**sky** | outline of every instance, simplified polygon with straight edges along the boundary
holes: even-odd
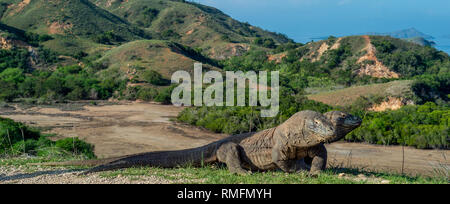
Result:
[[[415,28],[424,33],[434,36],[441,46],[445,46],[450,45],[450,0],[195,0],[195,2],[215,7],[221,10],[225,13],[238,20],[252,24],[271,31],[282,33],[298,42],[308,42],[312,38],[323,37],[332,35],[337,36],[341,36],[359,34],[370,32],[388,32],[411,28]],[[448,39],[444,38],[446,35]]]

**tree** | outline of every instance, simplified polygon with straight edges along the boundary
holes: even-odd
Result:
[[[17,68],[9,68],[0,73],[0,81],[4,82],[5,83],[11,83],[15,85],[16,85],[24,81],[25,77],[22,70]]]
[[[145,81],[153,85],[159,86],[164,85],[168,85],[167,80],[165,80],[162,76],[162,75],[157,72],[153,70],[148,70],[143,73],[143,76],[142,76]]]

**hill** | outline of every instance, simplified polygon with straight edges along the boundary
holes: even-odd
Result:
[[[37,0],[32,1],[28,0],[1,0],[0,4],[3,5],[3,11],[1,17],[1,22],[9,26],[30,32],[53,35],[54,39],[44,44],[48,47],[56,51],[63,53],[72,53],[83,51],[89,51],[92,47],[97,47],[96,43],[103,44],[108,44],[125,41],[131,41],[148,37],[143,30],[131,25],[126,21],[98,7],[86,0],[75,0],[67,1],[57,0],[53,1]],[[112,33],[111,36],[106,36],[107,33]]]
[[[127,20],[134,25],[153,33],[161,39],[170,40],[196,48],[201,49],[205,55],[209,56],[216,59],[225,59],[231,56],[241,55],[253,47],[259,48],[255,45],[251,45],[255,38],[273,39],[274,43],[279,44],[286,43],[292,41],[285,36],[267,31],[249,24],[240,22],[233,19],[219,10],[214,8],[198,4],[182,1],[139,0],[131,0],[127,1],[115,0],[90,0],[97,5],[122,18]]]
[[[330,68],[338,68],[350,70],[360,76],[368,76],[378,78],[402,78],[414,76],[426,73],[439,64],[449,61],[449,56],[445,53],[430,47],[422,46],[412,42],[408,42],[403,40],[386,36],[352,36],[339,38],[331,37],[326,40],[309,43],[304,46],[297,49],[297,53],[292,53],[302,60],[306,60],[312,62],[318,62]]]
[[[140,40],[127,43],[106,52],[104,56],[96,61],[111,69],[118,69],[128,74],[128,78],[133,79],[137,79],[147,70],[151,70],[156,71],[161,74],[165,78],[170,80],[172,74],[179,70],[184,70],[193,73],[193,65],[197,62],[201,62],[205,64],[203,69],[208,69],[208,68],[220,70],[209,64],[213,62],[188,47],[168,41],[158,40]]]

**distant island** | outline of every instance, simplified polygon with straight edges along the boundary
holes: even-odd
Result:
[[[392,32],[384,33],[370,32],[366,34],[371,35],[377,35],[390,36],[396,38],[406,39],[419,37],[423,38],[427,40],[431,40],[435,38],[434,37],[430,35],[425,34],[422,32],[414,28],[408,28],[410,29],[406,29]]]
[[[414,28],[408,28],[410,29],[405,29],[397,31],[384,33],[373,32],[365,33],[368,35],[389,36],[402,39],[424,46],[434,46],[437,44],[431,40],[435,39],[433,36],[425,34],[422,32]]]

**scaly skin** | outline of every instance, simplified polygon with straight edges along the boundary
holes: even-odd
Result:
[[[342,139],[349,133],[360,126],[362,122],[361,119],[352,115],[338,111],[334,111],[323,114],[333,125],[336,131],[336,134],[333,140],[328,141],[328,143],[332,143],[338,141]],[[304,168],[301,170],[310,169],[310,173],[316,174],[325,169],[327,160],[327,151],[324,144],[319,145],[310,147],[307,152],[299,153],[298,158],[302,158],[297,163],[298,166],[302,166]]]
[[[344,119],[350,115],[345,114],[341,115],[336,112],[328,114],[328,119],[319,113],[311,111],[303,111],[296,114],[284,123],[277,127],[256,133],[251,133],[235,135],[199,148],[177,151],[153,152],[134,155],[124,157],[111,161],[99,160],[98,166],[88,170],[85,174],[95,172],[112,170],[124,168],[147,166],[167,168],[173,168],[189,164],[195,166],[200,166],[204,164],[220,162],[226,164],[230,172],[238,174],[247,174],[251,171],[262,171],[279,169],[291,173],[301,170],[305,166],[298,161],[308,157],[312,158],[311,171],[319,171],[324,169],[326,165],[326,148],[322,145],[326,142],[330,142],[338,140],[346,131],[335,130],[335,127],[340,127],[338,124],[349,122]],[[95,162],[91,162],[88,164],[95,164]],[[70,166],[70,162],[65,164]]]

